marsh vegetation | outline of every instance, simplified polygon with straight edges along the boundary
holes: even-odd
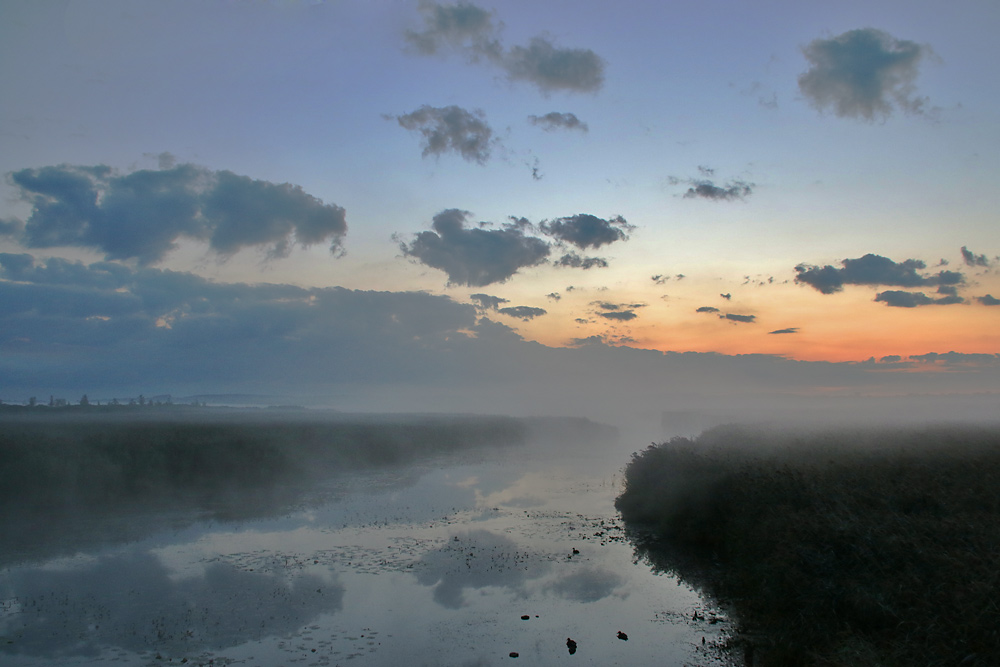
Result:
[[[844,428],[819,430],[718,427],[694,439],[678,438],[635,454],[626,469],[625,489],[616,502],[636,545],[637,554],[660,570],[674,572],[731,609],[741,628],[732,647],[743,652],[747,665],[1000,665],[1000,570],[1000,428],[983,426],[935,426],[904,428]]]
[[[400,466],[422,459],[488,447],[523,445],[532,427],[530,421],[488,416],[352,415],[329,413],[271,413],[267,411],[187,409],[182,407],[170,410],[6,411],[0,420],[0,539],[4,544],[0,561],[52,555],[81,543],[137,539],[136,530],[172,521],[177,513],[228,520],[278,515],[337,490],[330,480],[359,471]],[[146,515],[146,521],[135,521],[136,515]]]

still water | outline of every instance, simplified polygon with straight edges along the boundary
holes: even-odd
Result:
[[[132,539],[106,539],[59,545],[57,558],[4,559],[0,574],[0,664],[15,666],[116,664],[129,665],[473,665],[574,663],[584,665],[723,665],[715,648],[731,630],[727,619],[683,583],[636,561],[613,506],[629,454],[650,441],[624,437],[580,448],[545,441],[425,460],[404,468],[344,474],[312,492],[308,500],[270,517],[221,520],[211,513],[150,516],[147,512],[125,521],[146,522],[149,530],[121,531]],[[566,639],[577,643],[572,654]]]

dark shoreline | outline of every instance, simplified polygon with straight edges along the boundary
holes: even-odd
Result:
[[[635,454],[626,468],[626,489],[615,502],[632,534],[637,556],[657,569],[676,573],[727,608],[740,625],[730,649],[749,666],[948,665],[1000,665],[1000,483],[1000,430],[997,426],[939,425],[907,428],[851,428],[808,430],[720,427],[691,440],[678,438]]]

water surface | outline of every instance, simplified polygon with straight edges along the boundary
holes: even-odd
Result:
[[[729,623],[687,586],[636,561],[613,506],[628,455],[647,441],[623,438],[581,447],[550,441],[432,458],[394,469],[345,473],[312,490],[307,499],[277,515],[224,521],[211,513],[180,512],[131,516],[124,507],[118,521],[146,522],[148,530],[123,531],[132,541],[107,539],[59,545],[57,557],[0,561],[0,662],[6,665],[163,664],[224,665],[468,665],[576,663],[590,665],[721,665],[714,647],[729,633]],[[576,641],[576,653],[568,652],[567,637]],[[77,518],[86,533],[86,512]]]

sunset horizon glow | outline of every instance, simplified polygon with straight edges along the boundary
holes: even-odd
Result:
[[[420,2],[186,2],[53,0],[7,3],[2,11],[0,77],[7,92],[0,136],[0,400],[20,402],[35,394],[255,392],[314,398],[316,403],[376,410],[385,396],[418,396],[413,409],[546,410],[578,412],[630,387],[653,406],[683,395],[821,395],[828,392],[1000,395],[1000,189],[1000,92],[994,31],[1000,6],[972,2],[944,14],[936,3],[850,1],[816,7],[778,0],[761,9],[721,0],[678,9],[636,3]]]

